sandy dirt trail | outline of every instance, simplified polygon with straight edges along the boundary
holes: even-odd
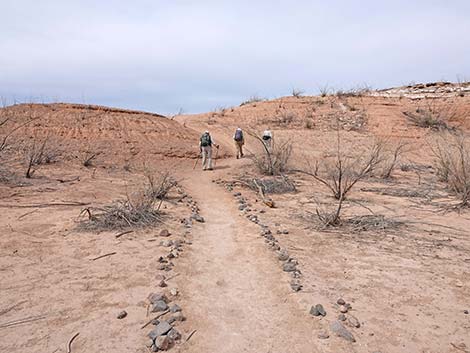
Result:
[[[194,240],[190,254],[182,260],[188,280],[182,286],[185,303],[184,310],[197,332],[190,341],[181,347],[182,352],[287,352],[317,352],[313,342],[313,323],[295,300],[288,287],[288,276],[282,272],[278,262],[265,245],[259,234],[259,229],[241,216],[231,195],[221,187],[211,181],[224,171],[206,172],[202,173],[198,169],[186,181],[186,186],[198,204],[207,223],[193,227]]]

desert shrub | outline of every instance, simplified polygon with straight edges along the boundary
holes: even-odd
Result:
[[[143,188],[129,195],[123,200],[118,200],[107,206],[96,208],[87,208],[81,211],[81,215],[85,214],[89,217],[80,222],[80,228],[86,230],[92,230],[96,231],[146,227],[155,225],[162,221],[162,215],[160,208],[163,201],[170,189],[174,187],[177,183],[170,183],[171,177],[168,173],[162,173],[151,177],[147,176],[147,181]]]
[[[382,151],[383,147],[381,143],[375,143],[367,148],[365,152],[352,156],[343,154],[343,144],[338,129],[337,134],[336,148],[332,157],[323,159],[315,162],[313,167],[308,170],[296,170],[299,172],[309,175],[317,182],[326,187],[337,201],[337,203],[333,210],[317,208],[316,213],[319,219],[324,226],[338,226],[341,222],[341,213],[343,204],[352,188],[361,180],[371,175],[382,159]]]
[[[431,148],[434,155],[434,162],[438,177],[441,181],[446,182],[450,190],[454,193],[459,196],[461,202],[460,206],[470,206],[470,138],[462,133],[454,133],[446,132],[439,135],[432,144]]]
[[[259,172],[265,175],[280,175],[287,171],[292,152],[293,145],[292,141],[288,140],[280,141],[278,142],[273,138],[270,146],[266,144],[262,138],[255,133],[247,132],[250,136],[254,137],[261,147],[259,152],[251,153],[250,157],[253,161]]]
[[[48,164],[52,163],[56,161],[60,154],[58,147],[54,146],[50,141],[48,137],[47,137],[42,140],[36,138],[29,144],[27,144],[23,150],[25,156],[26,164],[26,168],[25,177],[30,179],[33,175],[41,165]]]
[[[297,116],[294,112],[286,110],[284,110],[280,112],[280,113],[277,120],[280,125],[287,125],[291,124],[295,120]]]
[[[377,167],[377,173],[380,178],[387,179],[391,178],[392,173],[399,163],[404,154],[408,151],[409,143],[402,140],[400,140],[394,143],[385,140],[380,142],[383,146],[382,151],[382,157]]]
[[[304,93],[304,91],[299,89],[293,88],[292,92],[292,96],[298,98],[300,98]]]
[[[325,97],[329,95],[330,91],[330,87],[329,89],[328,85],[326,85],[319,88],[319,89],[321,97]]]
[[[449,121],[455,116],[455,110],[446,104],[440,104],[435,101],[425,100],[421,104],[417,105],[413,110],[402,112],[412,124],[418,127],[426,128],[434,130],[452,130],[453,128],[448,125]]]
[[[161,200],[166,198],[169,192],[177,185],[177,181],[173,177],[169,171],[158,173],[154,173],[146,171],[145,175],[147,179],[148,187],[147,191],[149,192],[151,197]]]
[[[250,98],[240,104],[240,107],[246,105],[250,104],[264,101],[264,99],[256,95],[252,95]]]
[[[244,185],[255,191],[259,191],[260,187],[264,194],[280,194],[294,192],[296,191],[296,187],[294,182],[284,175],[279,176],[272,176],[261,178],[253,178],[241,177],[240,182]]]
[[[305,128],[309,129],[313,129],[315,127],[315,123],[310,119],[306,119],[305,122]]]

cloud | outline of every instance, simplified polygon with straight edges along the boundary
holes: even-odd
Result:
[[[288,94],[294,86],[313,93],[326,84],[340,88],[347,88],[366,83],[376,87],[404,84],[412,81],[455,80],[456,75],[470,76],[470,48],[465,44],[470,32],[466,16],[470,11],[468,1],[453,1],[451,5],[436,1],[396,1],[392,2],[310,1],[170,1],[31,1],[19,0],[4,5],[5,20],[0,23],[0,95],[11,98],[25,99],[42,96],[52,100],[81,101],[168,113],[175,113],[180,107],[189,112],[207,111],[219,106],[234,105],[253,94],[270,97]]]

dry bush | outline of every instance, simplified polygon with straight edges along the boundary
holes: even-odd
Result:
[[[434,161],[438,176],[441,181],[446,182],[450,190],[454,193],[459,196],[461,202],[459,206],[470,206],[470,138],[462,133],[456,133],[444,132],[437,136],[431,146],[435,159]]]
[[[150,192],[152,197],[161,200],[166,198],[168,194],[177,184],[177,182],[171,174],[171,173],[167,171],[159,173],[151,172],[147,170],[145,174],[148,184],[148,192]]]
[[[348,194],[357,182],[371,175],[382,159],[382,153],[383,145],[380,143],[375,143],[366,150],[366,152],[353,156],[348,156],[343,153],[343,145],[339,130],[337,130],[337,134],[336,149],[333,158],[325,158],[320,161],[316,161],[314,165],[307,170],[297,170],[297,171],[308,175],[328,189],[337,201],[337,204],[334,210],[322,210],[317,208],[316,213],[319,219],[324,226],[338,226],[341,222],[341,214],[343,203],[346,199]]]
[[[95,231],[112,230],[130,228],[140,228],[152,226],[161,222],[162,216],[160,209],[162,203],[171,189],[176,186],[176,182],[170,182],[173,178],[166,172],[153,176],[147,176],[147,180],[145,186],[141,189],[127,196],[126,200],[117,200],[113,204],[99,208],[88,208],[83,210],[80,215],[87,214],[89,218],[82,220],[79,227],[84,230],[91,230]]]
[[[294,192],[296,191],[296,187],[294,182],[284,175],[279,176],[273,176],[261,178],[240,177],[239,180],[243,185],[247,186],[251,189],[258,192],[260,188],[264,194],[280,194]]]
[[[280,141],[278,144],[273,137],[269,147],[260,136],[252,132],[248,132],[248,134],[256,139],[261,146],[261,152],[255,153],[251,153],[250,157],[253,161],[259,172],[265,175],[280,175],[287,171],[292,152],[293,144],[291,140]]]
[[[396,168],[404,154],[408,152],[410,145],[408,142],[402,140],[392,143],[388,140],[384,140],[379,142],[383,146],[382,151],[382,157],[380,162],[376,169],[377,169],[377,175],[381,178],[386,179],[390,179],[392,175],[393,170]]]
[[[381,231],[400,228],[404,224],[403,222],[395,219],[388,218],[383,215],[372,214],[372,215],[355,216],[348,219],[346,223],[350,228],[352,232],[375,231]]]
[[[298,98],[299,98],[305,93],[304,91],[299,89],[293,88],[292,92],[292,96]]]
[[[252,95],[250,98],[240,104],[240,107],[246,105],[250,104],[264,101],[264,99],[256,95]]]
[[[448,125],[450,120],[455,116],[455,109],[451,105],[440,103],[434,100],[425,100],[420,104],[419,104],[411,111],[402,112],[410,122],[416,126],[424,128],[428,128],[434,130],[453,130],[453,128]]]
[[[94,153],[89,151],[86,151],[82,156],[81,161],[82,165],[86,167],[91,167],[93,164],[93,160],[97,157],[98,153]]]
[[[42,141],[40,139],[34,138],[32,142],[26,146],[23,150],[26,162],[26,167],[25,178],[31,178],[36,171],[41,165],[48,164],[55,162],[60,155],[61,154],[58,148],[51,143],[49,137],[45,137]]]
[[[280,112],[276,120],[276,122],[280,125],[288,125],[294,122],[297,117],[297,114],[291,111],[285,110],[284,110]]]
[[[331,90],[330,89],[328,85],[326,85],[319,88],[319,89],[321,97],[325,97],[329,95]]]

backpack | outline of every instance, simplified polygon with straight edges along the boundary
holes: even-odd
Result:
[[[212,144],[211,138],[209,133],[205,133],[201,136],[200,140],[202,148],[203,147],[211,146]]]
[[[234,138],[235,141],[239,141],[237,142],[243,141],[243,132],[240,130],[236,130]]]

